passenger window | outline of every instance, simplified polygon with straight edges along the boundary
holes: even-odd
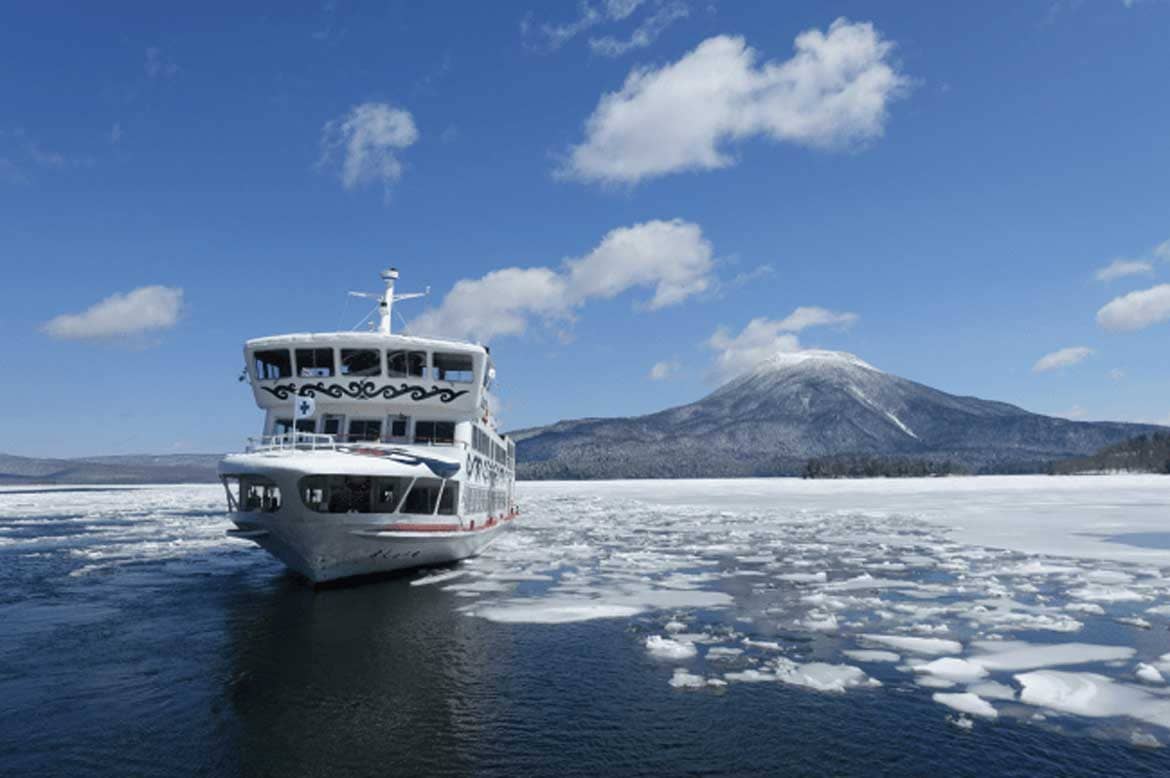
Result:
[[[350,442],[361,441],[375,441],[379,440],[381,433],[381,424],[380,420],[367,420],[355,419],[350,421],[348,438]]]
[[[273,427],[273,435],[282,435],[292,432],[293,427],[293,423],[291,419],[275,419]]]
[[[272,350],[258,351],[254,353],[254,369],[257,380],[273,380],[292,377],[292,364],[289,351],[285,349],[280,350]]]
[[[343,425],[344,417],[335,415],[327,415],[323,417],[322,429],[322,433],[335,436],[340,435]]]
[[[305,418],[296,420],[296,428],[297,432],[310,433],[315,433],[315,419],[309,418]]]
[[[389,431],[390,437],[397,438],[404,438],[407,436],[408,424],[408,417],[404,416],[394,416],[389,418]]]
[[[434,513],[439,494],[439,490],[442,482],[438,479],[418,478],[407,496],[402,509],[403,513],[423,514],[429,515]]]
[[[340,371],[341,375],[362,376],[380,376],[381,372],[380,354],[377,350],[367,349],[341,349],[341,356]]]
[[[415,443],[424,443],[450,444],[454,442],[455,422],[429,421],[415,421]]]
[[[464,383],[469,383],[473,381],[473,362],[470,354],[448,353],[434,352],[433,359],[432,379],[437,380]]]
[[[456,507],[458,503],[459,484],[455,481],[447,481],[442,493],[439,504],[438,513],[442,515],[453,515],[457,512]]]
[[[335,374],[333,350],[329,348],[314,348],[310,349],[295,349],[296,364],[299,377],[329,377]]]
[[[395,350],[387,352],[387,375],[391,377],[424,377],[427,358],[427,353],[423,351],[410,351]]]
[[[258,477],[249,477],[242,484],[243,511],[250,511],[274,512],[280,509],[281,502],[281,494],[279,489],[274,483]]]

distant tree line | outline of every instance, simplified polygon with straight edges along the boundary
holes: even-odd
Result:
[[[821,478],[924,477],[971,474],[969,470],[962,465],[948,460],[940,461],[866,455],[836,455],[832,456],[809,459],[802,472],[803,478]]]
[[[1157,432],[1143,435],[1106,447],[1090,456],[1065,459],[1051,463],[1047,471],[1052,474],[1070,474],[1090,472],[1105,472],[1170,473],[1170,433]]]

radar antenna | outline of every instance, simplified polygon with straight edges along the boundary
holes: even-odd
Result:
[[[396,268],[391,268],[381,272],[381,277],[386,286],[385,292],[380,295],[372,293],[349,291],[349,295],[355,297],[378,300],[378,307],[380,319],[379,326],[379,333],[387,335],[391,334],[391,321],[392,307],[395,302],[422,297],[428,295],[431,287],[427,286],[424,292],[416,293],[394,294],[394,287],[399,274]]]

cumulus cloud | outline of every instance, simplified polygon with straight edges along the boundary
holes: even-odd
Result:
[[[648,377],[653,380],[658,381],[665,380],[679,371],[681,365],[676,361],[661,361],[654,364],[648,373]]]
[[[1116,279],[1134,275],[1149,274],[1153,273],[1153,266],[1151,262],[1140,260],[1134,260],[1116,259],[1106,266],[1098,270],[1095,274],[1096,281],[1108,282]]]
[[[1049,353],[1040,358],[1032,367],[1032,371],[1036,373],[1045,372],[1077,364],[1081,362],[1093,354],[1094,350],[1087,347],[1080,346],[1065,348]]]
[[[712,372],[713,376],[724,380],[749,370],[777,353],[801,351],[801,346],[796,333],[812,326],[833,325],[848,326],[857,320],[857,315],[852,313],[837,313],[820,307],[810,306],[796,308],[793,313],[781,320],[773,320],[766,317],[753,318],[738,334],[733,334],[725,327],[719,327],[706,342],[707,346],[716,352],[715,363]]]
[[[634,184],[646,178],[690,170],[707,170],[729,166],[735,161],[727,146],[754,136],[819,148],[837,148],[882,135],[890,102],[906,92],[910,81],[890,62],[893,46],[870,24],[837,19],[826,32],[814,29],[800,33],[795,40],[796,53],[786,61],[757,63],[758,55],[741,37],[721,36],[709,38],[676,62],[657,68],[635,68],[618,91],[604,95],[585,125],[585,141],[572,148],[559,173],[585,181]]]
[[[353,107],[347,114],[327,122],[323,127],[321,141],[322,155],[319,165],[324,166],[341,156],[340,177],[345,189],[353,189],[363,184],[379,181],[388,186],[400,178],[403,169],[397,154],[418,141],[419,133],[410,112],[385,103],[368,102]]]
[[[1108,331],[1131,331],[1143,329],[1156,324],[1170,320],[1170,284],[1161,284],[1145,290],[1137,291],[1115,298],[1100,309],[1096,315],[1097,324]]]
[[[147,76],[152,79],[163,78],[170,78],[177,74],[179,69],[175,63],[164,57],[162,51],[157,47],[148,47],[145,52],[145,59],[144,70]]]
[[[88,340],[109,339],[136,335],[172,328],[177,322],[182,311],[183,289],[155,285],[138,288],[124,294],[113,294],[82,312],[57,316],[42,326],[43,331],[55,338],[70,340]]]
[[[459,280],[436,308],[429,309],[410,323],[410,329],[417,333],[488,340],[498,335],[521,335],[533,319],[547,322],[572,319],[576,310],[590,300],[612,298],[632,288],[653,288],[653,294],[643,305],[652,310],[673,305],[710,288],[713,250],[697,225],[677,219],[669,221],[656,220],[612,230],[585,256],[563,260],[562,267],[510,268],[494,271],[480,278]]]

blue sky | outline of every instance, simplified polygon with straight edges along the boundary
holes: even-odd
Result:
[[[1080,418],[1170,421],[1170,46],[1170,3],[1161,0],[1003,3],[993,11],[970,3],[708,3],[683,0],[594,0],[590,3],[210,5],[188,12],[144,4],[90,12],[83,6],[45,3],[9,11],[0,30],[0,248],[0,326],[10,339],[0,451],[36,455],[229,450],[259,429],[260,417],[238,375],[243,339],[282,332],[351,328],[367,311],[345,291],[378,288],[377,270],[396,264],[404,291],[432,287],[432,297],[401,306],[413,327],[488,338],[497,361],[508,428],[581,416],[639,414],[690,401],[768,350],[820,347],[850,351],[882,369],[955,393],[1009,401],[1031,410]]]

